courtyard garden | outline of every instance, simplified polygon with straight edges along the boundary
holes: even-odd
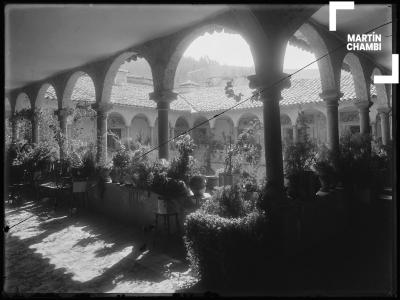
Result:
[[[19,140],[7,143],[7,193],[6,222],[10,230],[6,243],[10,245],[7,251],[15,256],[10,268],[10,278],[20,264],[18,255],[12,252],[25,248],[42,250],[42,256],[51,255],[50,234],[43,240],[37,239],[47,227],[46,222],[54,223],[50,230],[59,243],[60,250],[71,263],[66,269],[77,268],[76,274],[96,273],[89,284],[74,284],[74,278],[66,278],[61,274],[56,285],[35,287],[35,283],[24,284],[21,292],[89,292],[165,292],[202,290],[221,291],[262,287],[260,277],[273,282],[281,267],[294,257],[306,254],[316,247],[338,237],[344,236],[350,225],[365,217],[364,211],[371,210],[391,183],[392,165],[391,148],[371,139],[368,135],[346,133],[341,136],[339,156],[334,157],[326,145],[313,143],[307,135],[306,124],[299,115],[299,140],[295,143],[288,141],[283,143],[285,190],[280,191],[264,180],[260,164],[263,150],[256,137],[261,131],[259,123],[255,120],[234,140],[230,139],[228,143],[221,143],[207,136],[193,139],[189,133],[183,133],[173,140],[174,157],[170,160],[156,159],[149,154],[155,150],[140,140],[125,142],[115,137],[115,152],[109,153],[107,161],[96,160],[96,147],[80,145],[80,141],[63,137],[54,115],[46,111],[36,112],[41,130],[40,143],[30,144],[30,110],[25,110],[13,117],[19,125]],[[61,240],[76,239],[79,245],[91,235],[79,233],[80,223],[95,218],[95,224],[101,224],[99,216],[109,224],[117,223],[132,229],[138,238],[134,260],[149,249],[162,256],[168,247],[179,249],[174,252],[184,267],[179,276],[186,277],[187,284],[175,284],[171,278],[155,274],[136,267],[136,273],[153,280],[139,288],[133,284],[110,284],[108,290],[95,288],[107,272],[111,274],[107,280],[116,274],[109,270],[114,263],[104,261],[103,271],[93,268],[97,263],[93,261],[82,269],[84,258],[73,253],[74,249]],[[129,251],[121,246],[118,251],[109,251],[110,260],[126,259]],[[210,161],[214,156],[223,156],[223,168],[213,170]],[[94,117],[77,109],[75,118]],[[205,150],[202,156],[195,155],[199,147],[198,141]],[[16,279],[9,278],[14,286],[20,286]],[[24,265],[41,264],[40,259]],[[81,247],[102,241],[97,239]],[[149,246],[162,243],[162,248]],[[19,230],[11,229],[17,223]],[[47,274],[54,274],[50,267]],[[32,239],[39,244],[28,243]]]

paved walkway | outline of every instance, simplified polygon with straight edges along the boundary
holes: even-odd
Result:
[[[11,228],[5,235],[5,282],[4,291],[11,294],[18,293],[172,293],[176,290],[191,285],[197,281],[190,274],[190,270],[184,260],[184,251],[182,243],[175,237],[145,232],[141,229],[124,226],[108,220],[100,216],[87,215],[68,217],[65,213],[52,211],[51,206],[44,203],[36,203],[31,201],[23,204],[18,207],[6,205],[5,216],[6,222],[9,227],[22,221],[19,225]]]

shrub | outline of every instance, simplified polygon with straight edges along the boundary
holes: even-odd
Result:
[[[200,210],[187,216],[185,223],[185,234],[184,239],[192,269],[200,276],[202,283],[207,287],[226,286],[232,286],[236,283],[240,283],[243,279],[247,279],[251,275],[257,273],[258,259],[262,252],[262,247],[263,235],[265,231],[265,217],[262,213],[255,211],[241,218],[227,218],[221,217],[215,214],[207,214]]]
[[[185,222],[185,234],[184,238],[189,260],[193,269],[201,278],[203,284],[208,287],[213,287],[221,285],[231,286],[245,279],[250,275],[256,273],[256,269],[259,264],[258,260],[262,251],[267,226],[265,214],[258,209],[252,200],[246,201],[243,197],[243,191],[237,186],[220,188],[215,195],[204,203],[199,210],[187,216]]]

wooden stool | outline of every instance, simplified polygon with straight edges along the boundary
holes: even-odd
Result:
[[[168,226],[167,227],[168,236],[170,233],[170,225],[169,218],[175,216],[176,224],[178,230],[180,229],[179,224],[178,213],[176,212],[164,213],[154,212],[155,214],[155,230],[157,230],[158,226],[158,218],[161,217],[164,219],[164,226]]]

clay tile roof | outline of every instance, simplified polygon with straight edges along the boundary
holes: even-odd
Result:
[[[179,94],[176,100],[171,103],[171,109],[178,111],[190,111],[194,112],[199,111],[215,111],[224,110],[236,105],[235,109],[244,109],[262,107],[262,102],[246,101],[239,105],[233,98],[227,98],[223,85],[213,87],[199,87],[185,94]],[[280,102],[281,106],[295,105],[309,103],[317,103],[323,101],[318,95],[322,92],[320,79],[291,78],[291,87],[282,91],[283,98]],[[153,90],[153,86],[129,83],[121,85],[114,85],[112,89],[111,98],[111,102],[118,104],[140,107],[151,108],[156,108],[156,103],[149,99],[149,95]],[[95,92],[93,84],[91,80],[88,76],[82,76],[77,83],[72,96],[72,101],[95,101]],[[355,99],[354,85],[350,73],[346,72],[342,72],[341,81],[341,90],[344,94],[340,101],[347,101]],[[235,94],[242,93],[242,101],[252,96],[252,90],[246,85],[234,86]],[[54,90],[49,90],[46,94],[47,98],[56,99]],[[370,85],[372,94],[376,94],[374,85]]]

